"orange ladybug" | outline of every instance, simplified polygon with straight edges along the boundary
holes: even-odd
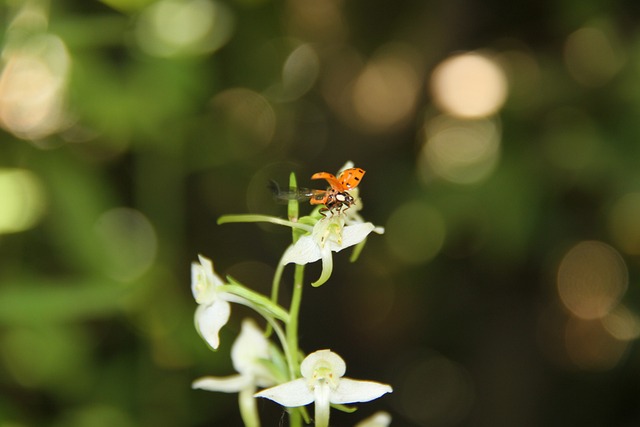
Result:
[[[332,212],[336,208],[338,213],[349,208],[356,200],[347,192],[357,187],[365,173],[364,169],[358,168],[350,168],[341,172],[336,179],[334,175],[327,172],[319,172],[312,175],[311,179],[324,179],[329,183],[330,187],[325,190],[312,190],[310,204],[315,205],[323,204],[326,207],[319,211],[324,217],[324,212],[328,211]]]
[[[357,187],[365,173],[364,169],[358,168],[349,168],[341,172],[337,178],[332,174],[327,172],[319,172],[312,175],[311,180],[324,179],[329,183],[329,187],[325,190],[299,188],[295,191],[283,192],[275,181],[271,181],[270,187],[276,198],[283,201],[295,199],[298,200],[309,200],[311,205],[324,205],[325,207],[320,209],[320,213],[325,216],[324,212],[337,210],[338,213],[347,209],[355,203],[355,199],[348,191]]]

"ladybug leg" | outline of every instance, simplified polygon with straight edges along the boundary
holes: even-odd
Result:
[[[333,205],[328,201],[324,204],[324,207],[320,209],[320,213],[323,217],[327,217],[326,212],[332,212]]]

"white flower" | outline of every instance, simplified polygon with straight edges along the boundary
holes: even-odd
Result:
[[[318,220],[310,234],[302,236],[285,251],[282,260],[283,264],[293,263],[302,265],[322,259],[322,273],[320,278],[311,285],[318,286],[324,283],[330,277],[333,267],[332,252],[337,252],[363,242],[372,231],[381,234],[383,229],[375,226],[369,222],[354,222],[349,225],[344,225],[347,219],[345,214],[338,214]]]
[[[251,319],[245,319],[242,324],[242,329],[231,350],[232,363],[238,374],[224,378],[212,377],[204,377],[193,382],[193,388],[230,393],[237,392],[248,387],[267,387],[277,383],[276,378],[260,361],[270,359],[269,344],[263,333]]]
[[[255,426],[259,425],[254,395],[256,387],[266,387],[276,384],[277,380],[270,370],[262,362],[270,359],[269,342],[251,319],[245,319],[242,324],[242,329],[231,350],[232,363],[238,374],[225,377],[215,377],[209,376],[198,379],[191,385],[195,389],[232,393],[239,393],[241,413],[246,426]]]
[[[303,377],[259,392],[254,395],[270,399],[286,407],[295,407],[302,406],[315,402],[316,427],[328,427],[330,404],[342,404],[371,401],[387,393],[392,392],[392,388],[388,385],[376,382],[356,380],[342,377],[346,371],[346,364],[340,356],[329,350],[319,350],[307,356],[303,361],[300,368]]]
[[[230,316],[230,306],[229,301],[236,301],[237,298],[218,289],[225,284],[214,272],[212,262],[208,258],[198,255],[200,263],[192,263],[192,292],[195,299],[199,305],[196,310],[194,319],[196,328],[199,333],[212,349],[217,349],[219,345],[219,331],[227,322]]]
[[[388,412],[380,411],[373,414],[373,415],[358,423],[355,427],[388,427],[391,422],[391,416]]]

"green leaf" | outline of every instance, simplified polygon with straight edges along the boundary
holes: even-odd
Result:
[[[288,201],[288,218],[293,221],[297,220],[299,213],[299,205],[298,200],[292,199]],[[295,174],[292,172],[290,175],[289,186],[290,190],[294,192],[297,191],[297,184]]]
[[[342,412],[348,413],[352,413],[358,410],[358,408],[354,406],[348,406],[341,404],[331,404],[331,407],[338,410]]]
[[[218,225],[229,223],[242,223],[249,222],[247,223],[260,222],[268,222],[273,224],[287,226],[296,229],[300,229],[308,232],[312,232],[312,227],[298,222],[295,222],[272,216],[255,214],[236,214],[232,215],[225,215],[219,218],[217,222]]]
[[[276,318],[286,323],[290,320],[290,316],[288,312],[265,296],[250,289],[234,279],[230,276],[226,276],[229,283],[229,285],[223,285],[221,288],[231,294],[241,297],[254,304]]]

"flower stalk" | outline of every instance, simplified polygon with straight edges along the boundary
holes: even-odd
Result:
[[[204,377],[194,382],[192,387],[212,391],[237,393],[241,416],[246,427],[261,427],[255,398],[268,398],[287,408],[290,427],[301,427],[311,421],[304,406],[314,403],[316,427],[329,427],[330,406],[347,411],[346,403],[367,402],[392,391],[389,385],[368,381],[354,380],[343,377],[347,367],[341,357],[329,350],[320,350],[305,356],[299,346],[300,313],[305,282],[304,265],[321,260],[323,273],[311,285],[316,287],[328,282],[333,272],[333,254],[353,246],[352,262],[360,253],[370,232],[383,233],[383,229],[363,220],[358,213],[361,205],[356,188],[350,194],[345,191],[334,193],[331,202],[339,207],[333,211],[319,206],[306,216],[299,217],[299,202],[292,198],[288,203],[286,219],[265,215],[244,214],[223,216],[218,219],[217,224],[265,222],[292,228],[292,243],[285,250],[275,270],[270,295],[266,297],[228,275],[225,282],[213,271],[213,263],[202,255],[192,267],[192,291],[198,306],[195,315],[196,328],[212,349],[217,350],[220,345],[219,332],[229,319],[232,304],[242,304],[252,309],[267,321],[266,331],[260,331],[253,321],[244,320],[242,330],[232,348],[232,362],[238,374],[225,377]],[[294,264],[291,299],[287,308],[279,304],[280,287],[287,264]],[[333,186],[343,181],[327,173],[318,173]],[[289,180],[289,193],[297,195],[297,181],[292,173]],[[268,341],[274,331],[281,347],[277,347]],[[358,171],[357,182],[364,173],[362,169],[348,169]],[[347,202],[357,205],[349,210],[350,205],[344,206]],[[323,203],[317,197],[312,204]],[[327,207],[334,206],[327,202]]]

